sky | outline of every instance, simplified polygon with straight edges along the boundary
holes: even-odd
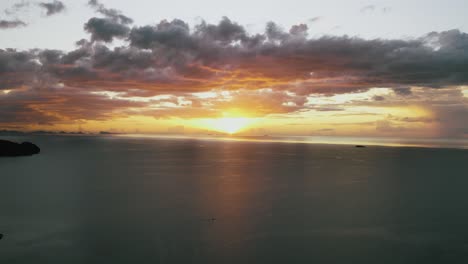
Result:
[[[193,134],[218,132],[250,135],[359,136],[453,138],[468,138],[468,33],[468,21],[465,17],[466,3],[460,0],[438,1],[312,1],[214,1],[210,0],[186,1],[115,0],[111,1],[33,1],[3,0],[0,4],[0,129],[13,130],[84,131],[97,132]]]

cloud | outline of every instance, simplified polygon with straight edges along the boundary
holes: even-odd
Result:
[[[440,121],[440,120],[430,117],[400,117],[391,115],[387,115],[387,120],[397,121],[401,122],[412,123],[431,123]]]
[[[401,98],[402,95],[397,93],[390,93],[385,96],[385,100],[358,100],[350,102],[341,106],[346,107],[357,106],[391,108],[397,108],[414,107],[412,113],[420,113],[416,116],[405,116],[404,114],[394,115],[388,115],[382,120],[377,125],[379,131],[388,131],[392,130],[397,132],[399,128],[404,128],[407,132],[410,126],[414,126],[415,123],[431,125],[433,132],[436,136],[443,137],[458,137],[462,138],[468,136],[468,105],[468,98],[464,96],[460,87],[449,87],[441,89],[430,89],[419,87],[413,87],[410,93],[403,93],[404,99]]]
[[[293,25],[289,31],[290,34],[295,36],[299,36],[306,37],[307,35],[308,26],[305,24],[301,24],[297,25]]]
[[[385,100],[385,97],[376,95],[375,97],[374,95],[372,99],[375,101],[381,101]]]
[[[387,133],[391,134],[396,133],[400,133],[405,130],[406,130],[406,127],[397,125],[392,122],[388,120],[380,120],[376,122],[375,123],[375,128],[378,132],[383,133]]]
[[[52,2],[42,2],[38,3],[38,5],[46,10],[46,15],[49,16],[57,14],[63,12],[65,9],[66,8],[62,1],[55,0]]]
[[[115,38],[125,38],[130,30],[128,26],[122,24],[114,21],[114,20],[106,18],[92,18],[84,25],[84,29],[91,34],[91,39],[94,41],[98,41],[111,42]]]
[[[14,15],[21,11],[26,9],[29,8],[30,4],[30,2],[26,1],[23,0],[23,1],[13,4],[11,8],[5,9],[4,12],[7,15]]]
[[[170,47],[176,50],[184,50],[195,49],[196,44],[190,36],[188,24],[181,20],[176,19],[170,22],[165,20],[161,21],[158,25],[152,26],[134,27],[130,33],[129,38],[131,46],[143,49],[147,49],[156,48],[157,46],[166,47]],[[215,35],[220,33],[210,28],[205,31],[208,31],[206,38],[211,37],[216,37]],[[207,27],[204,23],[199,25],[200,28]],[[228,30],[222,34],[228,34]],[[217,37],[223,37],[222,35]]]
[[[115,9],[111,9],[107,8],[97,0],[89,0],[87,4],[96,10],[96,12],[97,12],[112,20],[117,23],[125,24],[129,24],[133,23],[133,19],[130,18],[122,14],[121,11]]]
[[[384,7],[380,10],[382,10],[382,13],[386,14],[391,12],[392,10],[392,8],[388,7]]]
[[[322,18],[324,17],[318,16],[308,19],[308,22],[311,23],[316,23],[324,19]]]
[[[254,116],[264,116],[270,114],[279,114],[295,112],[301,109],[306,108],[305,105],[307,98],[282,91],[275,91],[268,89],[264,89],[260,90],[255,90],[251,91],[247,90],[239,90],[230,92],[229,96],[229,100],[224,99],[212,102],[212,109],[220,111],[224,109],[236,109],[243,110],[248,109],[249,113]]]
[[[38,2],[22,1],[14,4],[9,8],[5,9],[4,12],[7,16],[17,16],[21,12],[27,12],[30,10],[31,6],[45,9],[46,13],[46,16],[51,16],[63,12],[66,8],[62,1],[55,0],[51,2]],[[0,29],[8,29],[13,28],[24,27],[28,24],[22,20],[17,18],[14,20],[0,20]]]
[[[112,50],[101,44],[88,43],[71,52],[61,54],[54,65],[42,65],[43,70],[33,74],[51,74],[65,82],[72,81],[87,87],[93,83],[89,80],[76,78],[70,81],[69,75],[75,71],[92,74],[104,89],[113,84],[118,90],[120,86],[115,80],[132,82],[135,87],[125,87],[138,89],[145,84],[148,90],[158,93],[176,85],[180,91],[201,91],[214,88],[233,89],[254,89],[269,88],[293,91],[304,95],[317,93],[328,94],[362,91],[374,87],[388,87],[400,94],[409,94],[410,90],[401,87],[416,86],[438,88],[448,86],[468,84],[468,63],[468,35],[457,30],[434,32],[414,40],[367,40],[358,38],[326,36],[312,39],[306,38],[307,25],[296,25],[287,33],[273,23],[268,24],[264,34],[250,35],[239,25],[225,18],[218,24],[201,23],[192,29],[182,20],[162,21],[158,25],[129,28],[108,18],[91,18],[85,25],[85,30],[91,33],[91,40],[109,42],[115,38],[128,39],[128,45],[116,48]],[[36,51],[28,56],[38,57]],[[101,88],[96,83],[95,88]]]
[[[391,12],[392,8],[387,6],[381,7],[380,7],[376,5],[365,5],[367,6],[363,6],[360,10],[361,13],[371,13],[376,11],[380,11],[384,14],[387,14]]]
[[[122,14],[119,10],[106,8],[103,4],[96,0],[89,0],[88,5],[92,7],[97,12],[103,15],[106,18],[96,18],[96,17],[89,19],[87,23],[85,23],[84,28],[87,32],[91,33],[91,41],[97,41],[111,42],[115,38],[124,38],[128,37],[130,30],[129,24],[133,23],[133,19],[130,18]]]
[[[374,11],[376,8],[376,6],[374,5],[367,5],[363,7],[360,10],[361,13],[370,12]]]
[[[20,20],[0,20],[0,29],[9,29],[14,28],[23,27],[27,25],[26,23]]]
[[[242,26],[226,17],[213,24],[203,21],[192,27],[182,19],[163,20],[156,24],[130,27],[132,20],[113,9],[108,9],[97,1],[90,1],[89,5],[105,17],[89,19],[83,28],[91,34],[90,40],[78,40],[76,49],[71,51],[39,50],[20,51],[12,49],[0,50],[0,97],[5,98],[25,98],[10,101],[7,113],[13,113],[15,108],[18,112],[37,111],[45,122],[54,122],[76,118],[104,118],[118,114],[129,114],[127,107],[132,107],[131,112],[158,117],[178,116],[185,117],[216,116],[228,108],[249,109],[252,115],[259,116],[307,111],[342,111],[345,106],[312,106],[307,99],[310,95],[322,95],[326,96],[367,91],[375,87],[389,87],[395,92],[384,96],[380,94],[365,102],[354,102],[372,106],[397,105],[405,95],[405,103],[413,102],[424,103],[423,97],[434,102],[434,91],[448,92],[449,88],[468,84],[468,34],[457,30],[434,32],[412,39],[367,39],[345,36],[327,36],[312,38],[307,36],[307,24],[293,25],[288,31],[273,22],[267,24],[263,33],[251,34]],[[168,94],[191,101],[190,105],[175,103],[176,108],[171,108],[160,102],[138,102],[131,98],[145,99]],[[213,91],[226,91],[230,96],[217,96],[208,103],[196,98],[192,94]],[[97,104],[78,115],[76,110],[80,108],[85,98]],[[450,115],[442,114],[450,111],[426,104],[427,109],[433,109],[447,120]],[[102,95],[97,96],[94,92],[119,93],[118,101]],[[122,40],[122,45],[111,48],[107,43],[117,38]],[[448,120],[446,135],[457,129]],[[463,108],[459,110],[451,110],[454,116],[464,116]],[[427,92],[414,94],[414,86]],[[461,106],[467,103],[453,95]],[[152,103],[161,105],[160,109],[153,107]],[[55,108],[49,108],[48,98]],[[3,114],[3,120],[13,121]],[[55,103],[67,100],[68,104]],[[1,91],[10,91],[4,96]],[[80,100],[74,100],[75,93]],[[392,120],[388,122],[404,122]]]
[[[404,96],[411,95],[412,93],[411,88],[409,87],[396,87],[391,89],[393,90],[395,94],[402,96]]]
[[[143,103],[120,100],[109,100],[106,96],[93,94],[76,88],[51,87],[47,89],[35,90],[27,89],[4,95],[0,95],[2,99],[2,103],[0,106],[0,124],[20,125],[29,124],[44,124],[51,125],[59,123],[68,123],[72,124],[80,120],[106,120],[117,117],[123,117],[128,115],[124,110],[132,107],[142,107]]]

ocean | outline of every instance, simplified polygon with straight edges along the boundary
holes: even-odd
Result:
[[[468,149],[391,146],[369,146],[355,149],[354,145],[310,144],[289,140],[225,140],[221,139],[120,136],[43,136],[3,137],[10,140],[31,141],[41,147],[41,154],[28,157],[0,158],[0,232],[5,236],[0,241],[0,264],[123,263],[387,263],[468,263]]]

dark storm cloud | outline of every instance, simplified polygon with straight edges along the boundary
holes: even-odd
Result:
[[[0,20],[0,29],[9,29],[14,28],[23,27],[27,25],[26,23],[20,20]]]
[[[55,0],[52,2],[42,2],[38,3],[38,5],[46,10],[46,15],[49,16],[62,12],[65,10],[65,6],[62,1]]]

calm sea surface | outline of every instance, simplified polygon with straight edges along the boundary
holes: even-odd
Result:
[[[0,158],[0,231],[4,236],[0,243],[0,264],[133,263],[432,263],[468,263],[468,150],[370,146],[362,148],[346,145],[326,145],[293,143],[226,141],[220,140],[114,137],[36,136],[32,137],[3,137],[20,141],[29,140],[41,147],[42,153],[33,157]]]

